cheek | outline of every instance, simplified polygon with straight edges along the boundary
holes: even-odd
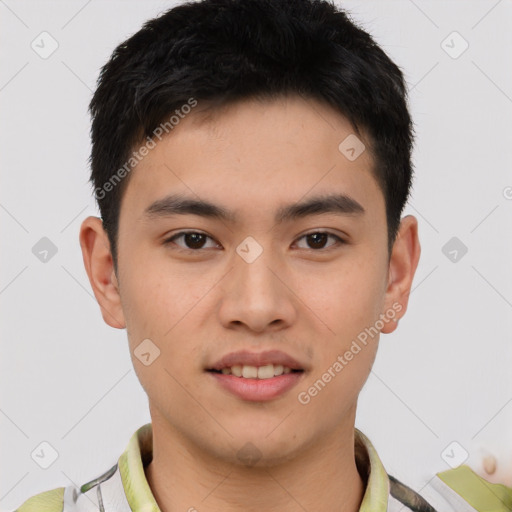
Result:
[[[135,341],[139,338],[161,339],[166,332],[172,328],[174,318],[173,309],[168,308],[170,303],[179,304],[177,297],[172,297],[173,289],[165,286],[164,282],[154,279],[150,272],[145,273],[132,273],[123,288],[123,305],[129,336]]]
[[[127,324],[132,335],[161,339],[167,335],[198,299],[197,295],[191,287],[192,279],[186,272],[172,267],[162,258],[152,256],[150,251],[143,252],[139,254],[134,252],[130,261],[125,261],[121,293]]]
[[[186,410],[190,405],[187,395],[180,384],[187,380],[191,364],[198,359],[197,353],[198,347],[194,345],[194,332],[190,332],[190,326],[187,321],[194,312],[194,304],[198,303],[198,298],[190,286],[190,278],[185,275],[172,274],[160,266],[147,264],[141,265],[126,266],[125,273],[129,278],[124,280],[122,292],[123,304],[127,326],[127,332],[133,366],[143,388],[152,401],[163,408],[171,395],[174,403],[179,410]]]
[[[198,359],[196,352],[199,351],[197,332],[203,328],[202,319],[210,317],[203,312],[208,302],[204,299],[212,285],[212,280],[202,272],[194,275],[175,266],[171,268],[166,262],[148,258],[134,258],[130,265],[125,265],[123,285],[121,291],[123,307],[127,326],[127,331],[133,362],[140,379],[144,381],[156,379],[155,369],[165,369],[177,377],[186,374],[187,365],[182,363],[187,360],[189,365]],[[155,364],[147,368],[135,357],[138,346],[146,339],[152,340],[160,352]],[[158,379],[170,379],[169,375],[164,372]],[[151,374],[147,375],[148,368],[151,368]]]
[[[338,340],[343,343],[349,338],[356,336],[361,330],[374,324],[379,316],[384,301],[383,270],[377,261],[357,261],[353,260],[352,265],[345,261],[339,267],[307,274],[306,279],[302,278],[301,289],[304,302],[325,325],[321,332],[326,332],[328,336]]]
[[[359,261],[354,260],[351,265],[341,266],[339,272],[329,272],[329,277],[311,279],[310,290],[314,290],[310,295],[311,301],[308,305],[316,312],[319,319],[318,327],[325,335],[321,336],[322,344],[317,346],[316,353],[318,357],[316,368],[307,385],[310,392],[305,390],[310,397],[317,396],[314,401],[319,409],[331,407],[334,403],[333,417],[340,419],[354,402],[367,379],[376,356],[380,329],[375,328],[382,310],[385,289],[382,284],[384,269],[378,261],[364,261],[361,257]]]

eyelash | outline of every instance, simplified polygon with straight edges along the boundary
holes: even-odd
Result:
[[[316,234],[322,234],[327,235],[336,239],[337,243],[326,248],[314,249],[308,249],[314,252],[325,252],[337,246],[343,245],[347,243],[347,242],[337,235],[326,231],[315,231],[304,234],[296,240],[300,240],[308,236]],[[171,237],[167,239],[163,242],[163,245],[170,245],[175,240],[188,234],[196,234],[204,236],[209,239],[214,240],[213,238],[209,236],[204,233],[196,231],[182,231],[175,234]],[[184,252],[198,252],[203,251],[208,249],[201,248],[197,249],[184,248],[178,245],[178,250]]]

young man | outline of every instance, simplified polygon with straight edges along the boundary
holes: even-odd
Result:
[[[380,333],[392,333],[405,312],[420,253],[416,218],[401,216],[411,185],[412,128],[402,73],[369,36],[327,1],[207,0],[181,5],[146,23],[140,31],[119,46],[102,70],[92,102],[92,178],[102,218],[88,217],[79,231],[85,266],[105,322],[115,328],[126,328],[134,367],[148,397],[152,422],[136,431],[117,464],[96,479],[81,486],[55,489],[27,500],[17,511],[115,511],[212,512],[257,511],[459,511],[489,510],[478,498],[462,499],[463,486],[483,482],[466,467],[438,474],[420,495],[387,474],[370,440],[354,426],[357,400],[374,362]]]

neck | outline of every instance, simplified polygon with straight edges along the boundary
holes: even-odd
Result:
[[[353,419],[303,450],[292,459],[276,465],[260,463],[251,467],[219,460],[191,443],[163,422],[153,419],[153,459],[145,469],[147,481],[162,512],[188,511],[193,512],[248,512],[259,511],[300,512],[318,510],[326,510],[340,512],[358,512],[366,486],[356,468],[354,449],[354,426]]]

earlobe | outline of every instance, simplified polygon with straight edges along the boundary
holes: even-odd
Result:
[[[389,264],[389,277],[386,292],[385,304],[386,310],[383,314],[394,312],[394,321],[388,321],[380,332],[387,334],[393,332],[396,328],[398,324],[398,320],[403,317],[407,309],[408,302],[413,280],[418,264],[421,251],[418,235],[418,225],[417,220],[413,215],[408,215],[402,219],[399,229],[392,251]]]
[[[103,228],[103,224],[100,218],[91,216],[82,221],[79,237],[84,264],[90,283],[101,310],[104,321],[112,327],[122,329],[126,327],[119,291],[119,285],[115,274],[108,236]]]

